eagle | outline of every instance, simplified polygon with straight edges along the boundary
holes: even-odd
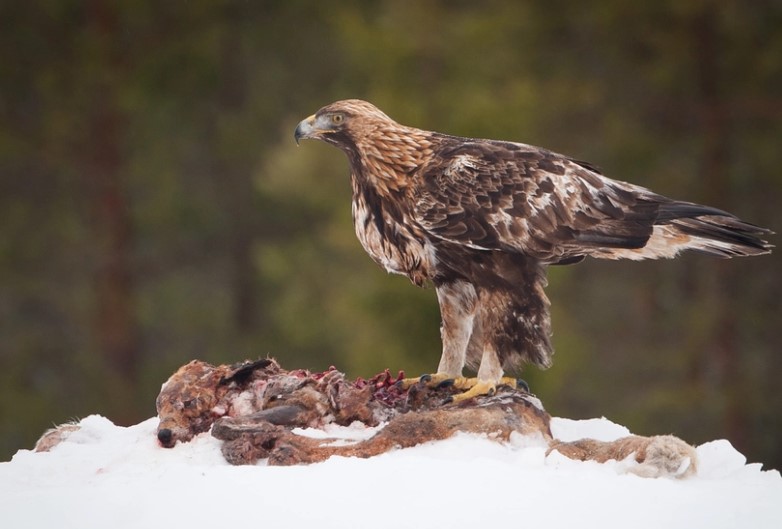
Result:
[[[449,383],[464,391],[453,398],[457,401],[494,393],[498,384],[515,384],[515,379],[503,375],[528,363],[547,369],[552,361],[550,303],[545,293],[547,265],[570,265],[586,258],[635,260],[672,258],[685,250],[722,258],[768,254],[773,247],[761,238],[772,231],[740,220],[735,215],[709,206],[667,198],[648,189],[604,176],[596,166],[536,146],[515,142],[467,138],[400,125],[368,101],[353,99],[333,102],[297,124],[294,140],[317,139],[340,148],[347,156],[351,172],[353,222],[358,239],[371,258],[388,272],[405,275],[416,285],[433,284],[441,313],[442,354],[436,373],[422,377],[430,384]],[[463,378],[464,366],[477,370],[477,377]]]

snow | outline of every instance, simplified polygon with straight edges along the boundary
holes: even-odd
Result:
[[[11,528],[55,528],[242,527],[394,528],[405,527],[473,527],[494,524],[511,527],[690,528],[782,528],[782,479],[778,471],[763,471],[759,464],[751,464],[724,439],[698,446],[699,473],[688,479],[647,479],[623,472],[628,462],[574,462],[555,452],[546,458],[543,440],[515,435],[504,445],[478,435],[459,434],[451,438],[385,454],[366,460],[337,457],[316,465],[291,467],[229,466],[220,455],[220,442],[206,433],[172,449],[161,448],[155,438],[156,418],[126,428],[97,415],[81,420],[81,428],[49,452],[19,451],[10,462],[0,463],[0,526]],[[590,437],[609,441],[628,434],[627,429],[604,419],[576,421],[554,418],[551,426],[556,438],[567,440]],[[346,442],[367,437],[376,431],[356,424],[350,427],[330,427],[325,432],[310,430],[296,432],[313,437],[337,437]]]

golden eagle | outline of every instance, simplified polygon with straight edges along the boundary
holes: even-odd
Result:
[[[760,236],[773,233],[716,208],[673,200],[639,186],[606,178],[592,165],[541,148],[521,143],[458,137],[400,125],[370,103],[359,100],[344,100],[327,105],[297,125],[294,139],[318,139],[340,148],[349,158],[353,196],[352,211],[357,237],[372,259],[388,271],[408,276],[417,286],[429,281],[435,285],[441,313],[443,352],[433,383],[454,379],[458,387],[470,390],[457,396],[457,401],[491,392],[502,381],[504,370],[516,369],[526,362],[548,368],[552,354],[549,302],[545,294],[546,266],[576,263],[587,257],[631,260],[670,258],[685,250],[726,258],[770,253],[771,246]],[[477,379],[461,379],[464,365],[477,369]]]

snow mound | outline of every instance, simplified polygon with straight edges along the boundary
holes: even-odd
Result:
[[[573,461],[555,452],[547,457],[545,441],[513,434],[509,443],[501,444],[478,435],[459,434],[451,438],[385,454],[367,460],[336,457],[312,466],[270,467],[264,465],[236,467],[227,464],[220,453],[220,442],[206,433],[171,449],[160,448],[155,437],[157,418],[129,427],[119,427],[103,417],[91,416],[79,422],[80,428],[49,452],[19,451],[10,462],[0,463],[0,517],[3,527],[114,528],[249,526],[341,528],[368,526],[382,528],[448,526],[458,528],[494,523],[536,527],[657,528],[661,527],[758,528],[782,528],[782,479],[778,471],[762,471],[760,464],[751,464],[724,439],[698,446],[699,475],[685,480],[643,478],[623,472],[623,462],[598,463]],[[588,437],[609,441],[629,434],[628,430],[603,418],[581,421],[553,418],[551,426],[555,437],[567,441]],[[297,433],[310,436],[338,438],[347,443],[365,438],[377,431],[355,424],[349,427],[329,427],[326,432],[308,429]]]
[[[587,437],[602,441],[610,442],[626,436],[631,435],[631,432],[625,427],[612,422],[605,418],[580,420],[552,417],[550,426],[553,438],[565,442],[572,442]]]

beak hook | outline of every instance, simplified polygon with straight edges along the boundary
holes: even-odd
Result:
[[[313,124],[315,119],[315,114],[305,119],[300,122],[297,126],[294,132],[294,138],[298,146],[301,139],[305,139],[310,138],[314,130]]]

